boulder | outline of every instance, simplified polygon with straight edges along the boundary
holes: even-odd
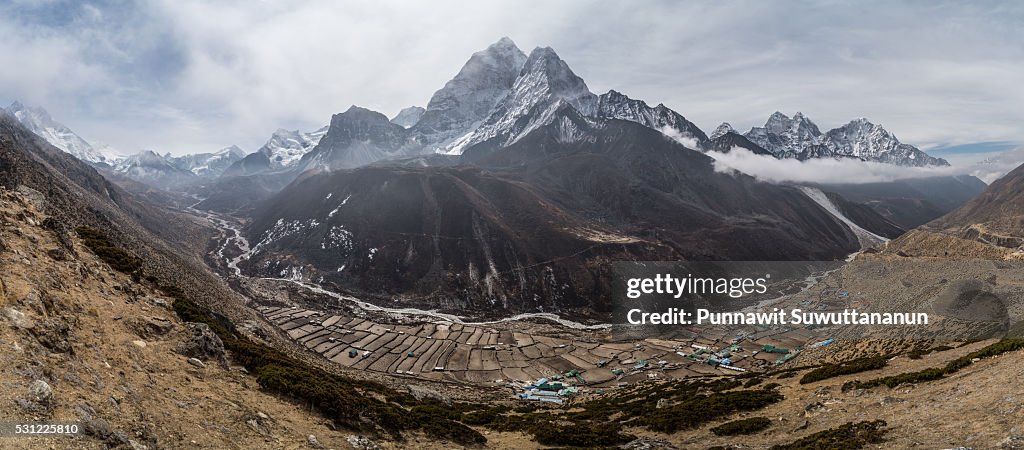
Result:
[[[184,342],[180,343],[175,349],[179,354],[204,361],[215,360],[226,366],[225,352],[223,343],[219,337],[206,324],[190,322],[185,324],[188,333]]]
[[[43,405],[48,405],[52,403],[54,395],[52,389],[49,384],[42,380],[35,380],[29,387],[29,395],[31,400]]]
[[[21,329],[30,329],[35,326],[35,322],[20,311],[13,308],[5,308],[0,310],[0,314],[13,324],[15,327]]]

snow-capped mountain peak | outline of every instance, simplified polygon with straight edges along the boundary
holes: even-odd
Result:
[[[554,106],[560,99],[585,115],[593,115],[597,109],[598,97],[590,91],[586,85],[550,47],[538,47],[531,52],[508,94],[501,100],[480,127],[452,143],[446,150],[450,154],[461,154],[466,147],[495,138],[501,138],[505,144],[513,142],[543,122],[544,111],[558,110]]]
[[[724,122],[718,126],[712,133],[709,137],[711,139],[716,139],[729,133],[734,133],[736,132],[729,122]]]
[[[54,120],[45,109],[38,107],[28,107],[15,100],[5,111],[16,118],[22,125],[54,146],[86,162],[93,163],[104,163],[107,158],[100,152],[95,149],[87,142],[64,125]]]
[[[144,150],[132,155],[123,157],[110,161],[110,166],[113,171],[124,175],[130,178],[162,188],[171,188],[202,179],[217,177],[235,163],[243,158],[246,154],[238,147],[234,145],[212,152],[175,156],[169,153],[161,155],[152,150]]]
[[[274,132],[269,140],[257,152],[266,156],[269,160],[271,170],[293,167],[303,156],[314,148],[326,134],[329,127],[325,126],[315,131],[307,133],[296,130],[279,129]]]
[[[775,134],[788,137],[795,143],[810,143],[815,144],[820,143],[821,132],[815,123],[808,118],[803,113],[798,112],[791,118],[779,112],[775,112],[767,121],[764,128],[769,132]]]
[[[218,176],[234,163],[242,159],[246,154],[238,147],[233,145],[211,153],[190,154],[176,157],[169,154],[165,155],[164,159],[169,163],[178,169],[190,172],[198,176]]]
[[[769,118],[764,127],[753,127],[745,136],[752,142],[765,149],[778,158],[789,158],[804,159],[820,157],[834,157],[851,158],[908,166],[949,165],[945,160],[933,157],[911,145],[901,143],[894,135],[881,126],[874,124],[865,118],[859,118],[823,134],[814,123],[803,114],[798,112],[791,118],[780,112],[775,112]]]
[[[778,157],[787,158],[802,154],[811,147],[821,145],[823,137],[817,125],[802,113],[798,112],[791,118],[780,112],[776,111],[769,118],[763,127],[754,127],[745,135],[749,140],[766,149]]]
[[[911,145],[901,143],[896,136],[880,125],[874,124],[865,118],[858,118],[840,127],[829,131],[825,137],[825,145],[831,149],[835,154],[908,166],[949,165],[944,159],[933,157]]]
[[[412,106],[403,109],[394,117],[390,121],[405,128],[409,128],[415,125],[422,117],[426,110],[424,108],[417,106]]]
[[[499,101],[506,96],[519,75],[527,57],[509,38],[505,37],[484,49],[473,54],[454,77],[432,95],[422,115],[411,128],[417,139],[426,145],[428,151],[447,146],[453,140],[475,129],[488,115]]]
[[[538,47],[532,51],[525,63],[523,68],[512,89],[513,102],[525,106],[532,106],[540,96],[548,96],[565,100],[579,111],[585,114],[593,113],[596,105],[597,96],[590,91],[583,79],[576,75],[551,47]]]

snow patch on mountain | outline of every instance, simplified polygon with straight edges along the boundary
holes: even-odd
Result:
[[[804,186],[799,188],[805,195],[824,209],[830,214],[843,223],[857,236],[862,248],[866,248],[878,245],[890,240],[866,230],[844,215],[820,189]]]

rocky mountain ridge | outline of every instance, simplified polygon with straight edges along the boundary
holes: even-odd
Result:
[[[20,123],[34,133],[46,139],[49,143],[81,160],[91,163],[104,163],[109,158],[64,125],[54,120],[47,111],[39,107],[30,107],[16,101],[3,111],[17,119]]]
[[[948,162],[940,158],[933,157],[915,147],[901,142],[890,132],[880,125],[874,124],[865,118],[855,119],[844,125],[822,133],[814,122],[799,112],[791,118],[780,112],[774,112],[762,127],[754,127],[742,136],[777,158],[805,160],[812,158],[849,158],[911,167],[936,166],[949,166]],[[717,140],[727,139],[730,134],[738,134],[727,124],[723,124],[714,133]]]

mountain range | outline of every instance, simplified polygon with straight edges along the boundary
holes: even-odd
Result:
[[[327,126],[312,132],[277,130],[258,151],[245,156],[236,146],[209,153],[176,157],[149,151],[110,161],[92,162],[102,169],[166,189],[187,192],[202,199],[196,208],[235,213],[247,223],[241,234],[253,244],[239,268],[266,277],[287,276],[369,296],[396,296],[427,307],[483,313],[547,310],[607,311],[611,304],[607,262],[617,260],[835,260],[932,219],[961,204],[945,204],[898,183],[866,190],[845,186],[797,187],[760,182],[746,175],[716,172],[711,152],[741,148],[778,158],[849,158],[905,166],[948,164],[900,141],[882,127],[861,119],[824,133],[804,115],[773,114],[765,125],[740,134],[724,123],[709,136],[686,117],[662,104],[652,105],[614,90],[598,95],[548,46],[525,53],[506,37],[470,57],[453,78],[433,94],[425,107],[408,107],[392,118],[357,105],[333,116]],[[939,181],[965,200],[981,189],[977,184]]]
[[[695,124],[661,103],[654,107],[614,90],[598,95],[591,92],[584,81],[550,48],[538,48],[527,55],[506,37],[472,56],[453,78],[431,96],[426,107],[408,106],[392,118],[355,106],[331,118],[330,125],[312,132],[278,129],[258,151],[237,158],[239,151],[204,153],[175,157],[146,151],[126,157],[105,155],[65,126],[53,120],[45,110],[16,103],[5,109],[27,127],[54,145],[91,164],[107,165],[126,176],[164,188],[217,178],[289,171],[293,176],[310,169],[349,169],[379,162],[418,158],[422,161],[435,153],[460,157],[468,147],[487,142],[509,145],[548,121],[564,102],[588,120],[616,119],[634,122],[659,131],[694,150],[727,152],[737,147],[778,158],[849,158],[905,166],[943,166],[949,163],[901,142],[885,128],[862,118],[823,133],[813,121],[798,112],[792,118],[775,111],[763,125],[741,134],[724,122],[709,136]]]
[[[880,125],[874,124],[864,118],[855,119],[840,127],[822,133],[814,122],[799,112],[791,118],[780,112],[774,112],[762,127],[755,127],[741,136],[777,158],[794,158],[800,160],[829,157],[842,158],[853,158],[904,166],[949,166],[948,162],[940,158],[933,157],[915,147],[900,142],[895,136]],[[716,139],[736,140],[733,134],[739,134],[727,123],[722,123],[714,133]],[[760,153],[765,154],[742,144],[738,146]]]
[[[244,158],[244,152],[236,146],[232,146],[210,153],[201,153],[176,156],[169,154],[160,155],[150,150],[145,150],[136,154],[111,160],[108,164],[111,170],[135,180],[152,184],[159,187],[168,188],[173,188],[186,185],[199,179],[216,178],[236,163]]]
[[[251,220],[243,233],[253,245],[241,267],[250,274],[313,281],[370,298],[400,298],[404,303],[468,313],[565,310],[606,311],[611,305],[606,262],[617,260],[678,260],[839,259],[861,248],[864,235],[894,237],[906,229],[869,204],[847,200],[838,194],[811,196],[799,188],[759,182],[747,175],[718,173],[706,152],[728,140],[780,157],[747,137],[721,127],[711,138],[685,117],[661,104],[654,107],[614,90],[597,96],[551,48],[538,48],[525,55],[506,38],[473,55],[452,81],[437,91],[422,112],[413,108],[393,119],[356,105],[333,117],[322,140],[298,161],[291,184],[254,201],[253,175],[223,181],[199,207],[219,208],[241,197],[250,201],[242,213]],[[852,156],[895,164],[904,162],[875,144],[851,144],[852,150],[830,150],[873,134],[852,134],[842,142],[838,131],[828,140],[803,116],[794,126],[783,127],[779,116],[763,134],[792,147],[817,145],[816,157]]]
[[[19,102],[14,102],[3,111],[13,116],[20,123],[32,132],[44,138],[47,142],[87,163],[104,163],[108,158],[87,142],[64,125],[54,120],[47,111],[38,107],[28,107]]]

